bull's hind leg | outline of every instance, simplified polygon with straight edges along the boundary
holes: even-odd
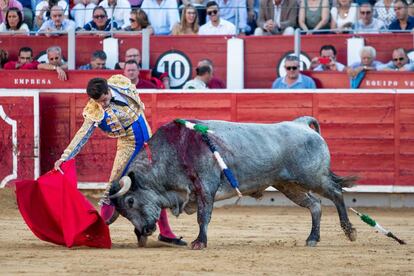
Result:
[[[307,246],[315,246],[320,240],[320,231],[321,209],[321,205],[320,200],[305,190],[301,187],[294,183],[287,183],[273,186],[285,195],[291,200],[297,204],[302,207],[308,208],[310,210],[312,218],[312,226],[310,234],[306,242]]]
[[[355,241],[357,236],[357,232],[350,221],[349,220],[348,216],[343,197],[342,191],[339,187],[338,189],[336,183],[331,183],[324,191],[321,195],[331,200],[335,205],[338,212],[339,217],[340,221],[340,224],[345,234],[351,241]]]

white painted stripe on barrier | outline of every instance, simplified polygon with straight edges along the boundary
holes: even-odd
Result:
[[[33,93],[33,97],[34,107],[33,105],[34,113],[34,178],[37,179],[40,175],[40,118],[39,97],[39,91],[35,90],[35,91],[31,90]]]
[[[5,112],[2,105],[0,105],[0,118],[2,119],[8,124],[12,127],[12,174],[8,175],[4,178],[2,180],[0,183],[0,188],[3,188],[9,181],[17,178],[18,168],[18,163],[17,165],[18,157],[18,151],[17,130],[17,121],[9,117]]]
[[[194,90],[157,90],[146,89],[138,91],[141,94],[198,94],[202,93],[207,94],[283,94],[289,93],[294,94],[367,94],[414,94],[414,89],[302,89],[304,90],[296,89],[259,89],[238,89]],[[86,89],[35,89],[40,91],[40,93],[60,93],[65,94],[74,93],[79,94],[86,93]],[[12,89],[0,89],[0,96],[2,96],[1,90],[15,91],[17,94],[11,96],[18,96],[19,92],[21,96],[22,90]],[[2,95],[7,97],[7,94]]]

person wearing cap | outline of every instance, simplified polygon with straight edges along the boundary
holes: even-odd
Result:
[[[220,17],[220,12],[218,4],[214,1],[211,1],[206,4],[206,11],[209,21],[200,27],[199,31],[199,35],[236,35],[236,28],[234,24]]]

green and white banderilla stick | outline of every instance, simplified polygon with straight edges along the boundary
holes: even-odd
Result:
[[[365,214],[360,213],[354,209],[352,208],[348,208],[352,211],[358,215],[362,221],[369,225],[373,227],[379,232],[380,232],[388,237],[390,237],[397,241],[400,244],[406,244],[405,241],[402,240],[398,238],[391,232],[385,229],[373,219],[369,216]]]

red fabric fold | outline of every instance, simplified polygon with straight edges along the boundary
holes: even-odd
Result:
[[[70,160],[62,164],[63,175],[57,171],[51,171],[39,177],[36,181],[32,180],[21,180],[15,182],[17,203],[20,212],[26,223],[33,233],[40,239],[49,242],[69,247],[78,246],[85,246],[101,248],[111,248],[111,241],[108,227],[93,206],[77,188],[76,166],[74,160]]]

